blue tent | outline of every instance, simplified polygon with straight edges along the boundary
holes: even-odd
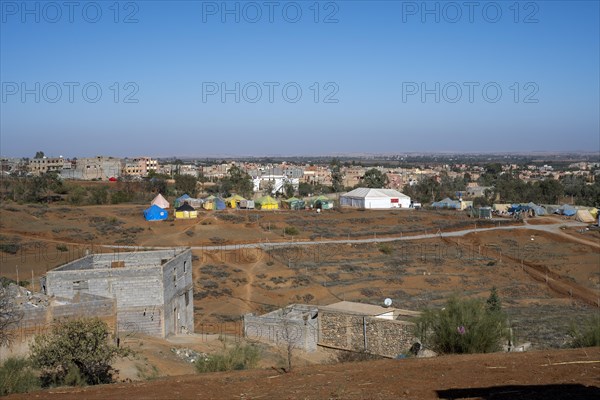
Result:
[[[548,214],[547,213],[545,208],[532,202],[531,202],[526,205],[529,207],[533,210],[536,216],[540,216]]]
[[[147,221],[155,221],[166,220],[168,217],[168,211],[156,205],[152,205],[152,206],[145,210],[144,211],[144,216]]]
[[[508,212],[511,213],[526,212],[530,210],[531,208],[529,205],[513,204],[508,208]]]
[[[567,216],[571,216],[575,215],[577,210],[576,209],[575,207],[565,204],[560,209],[563,215]]]
[[[223,199],[217,197],[217,198],[214,199],[214,205],[215,203],[214,209],[217,210],[222,210],[226,208],[226,205]]]
[[[451,198],[446,198],[442,200],[437,202],[432,203],[432,207],[437,208],[441,208],[460,209],[461,205],[459,201],[455,201],[450,199]]]
[[[175,208],[182,206],[187,200],[191,199],[191,197],[187,194],[185,194],[175,200]]]

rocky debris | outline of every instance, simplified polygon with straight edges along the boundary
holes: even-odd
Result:
[[[208,355],[207,354],[198,352],[188,348],[171,348],[171,351],[177,356],[187,362],[191,363],[195,363],[199,359],[204,358],[202,359],[207,359]]]
[[[41,293],[33,292],[21,286],[12,283],[6,288],[9,294],[15,303],[20,306],[25,306],[28,304],[37,307],[41,306],[44,307],[48,306],[49,302],[49,297]]]
[[[424,349],[420,349],[416,356],[418,358],[427,358],[436,357],[438,354],[435,352],[429,349],[423,348]]]

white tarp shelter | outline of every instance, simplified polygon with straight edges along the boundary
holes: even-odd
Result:
[[[377,209],[402,208],[410,208],[410,204],[411,200],[409,196],[392,189],[358,188],[344,194],[340,198],[340,205],[354,208]]]
[[[160,193],[152,200],[151,205],[156,205],[164,209],[166,209],[170,207],[170,204]]]

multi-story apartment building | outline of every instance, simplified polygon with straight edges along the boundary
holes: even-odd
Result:
[[[158,167],[158,161],[149,157],[138,157],[131,159],[125,159],[123,162],[123,174],[128,175],[146,177],[150,171],[156,172]]]
[[[48,172],[59,172],[62,170],[64,163],[64,159],[61,157],[44,157],[40,158],[34,158],[29,160],[28,166],[28,170],[31,174],[36,175],[42,175]]]
[[[91,180],[108,180],[112,178],[117,178],[121,176],[121,160],[117,158],[101,156],[96,156],[98,157],[80,158],[68,163],[64,163],[63,167],[61,171],[61,176],[66,179]]]

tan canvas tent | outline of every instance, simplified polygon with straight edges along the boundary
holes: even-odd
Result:
[[[575,218],[578,221],[586,223],[594,223],[595,221],[594,217],[591,215],[590,211],[581,209],[576,211]]]
[[[166,209],[170,207],[170,205],[168,201],[159,193],[156,197],[152,200],[151,205],[156,205],[164,209]]]

